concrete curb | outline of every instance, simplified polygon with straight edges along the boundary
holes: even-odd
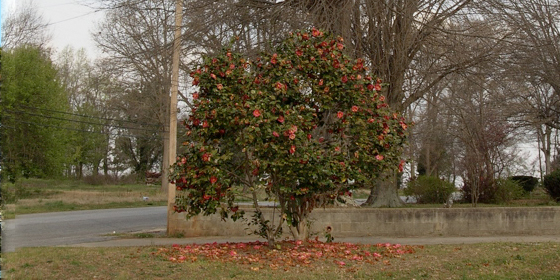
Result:
[[[364,244],[370,244],[385,243],[409,245],[426,245],[449,244],[465,244],[488,243],[510,242],[519,243],[535,242],[539,243],[544,242],[555,242],[560,243],[560,236],[500,236],[490,237],[487,236],[483,237],[414,237],[400,238],[378,237],[361,237],[335,238],[334,242],[346,242]],[[152,246],[169,246],[175,244],[184,245],[188,244],[223,243],[250,242],[257,241],[266,241],[255,236],[239,237],[231,237],[218,236],[214,237],[182,238],[165,238],[115,239],[99,242],[64,245],[58,247],[129,247]]]

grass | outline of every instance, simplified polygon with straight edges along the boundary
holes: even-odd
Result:
[[[279,269],[272,261],[256,266],[250,263],[225,261],[200,257],[181,263],[170,262],[167,257],[159,254],[163,247],[107,248],[75,248],[65,247],[37,248],[24,248],[12,253],[4,253],[3,276],[7,279],[560,279],[560,243],[486,243],[465,245],[432,245],[417,249],[415,253],[368,263],[349,263],[342,267],[329,259],[319,260],[309,264],[293,264]],[[171,249],[170,245],[162,249]]]
[[[167,204],[167,196],[166,192],[160,190],[160,186],[141,184],[88,184],[83,182],[72,180],[54,180],[32,179],[24,179],[14,184],[8,183],[2,183],[2,193],[5,200],[4,218],[12,218],[17,214],[23,214],[64,211],[101,209],[152,206],[162,206]],[[148,197],[147,201],[143,201],[143,197]]]
[[[23,179],[14,184],[2,183],[2,194],[6,203],[3,214],[3,218],[12,218],[17,214],[25,214],[64,211],[135,207],[152,206],[163,206],[167,204],[167,193],[160,190],[160,185],[132,184],[104,184],[99,182],[92,184],[74,180],[32,179]],[[506,204],[479,204],[478,207],[502,207],[545,206],[558,205],[545,192],[543,188],[538,188],[530,194]],[[407,204],[402,207],[419,208],[439,208],[443,205],[435,204]],[[364,199],[369,195],[369,190],[359,189],[354,191],[353,197]],[[259,200],[263,201],[267,198],[264,190],[259,190],[258,195]],[[472,207],[471,203],[456,203],[452,207]],[[250,202],[250,197],[238,196],[238,202]],[[144,196],[149,197],[149,201],[142,201]]]

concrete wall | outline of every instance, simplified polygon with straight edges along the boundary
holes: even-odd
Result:
[[[560,207],[537,207],[531,208],[521,207],[509,208],[504,206],[494,208],[450,208],[416,209],[402,208],[392,209],[352,208],[337,208],[315,209],[311,215],[312,225],[311,232],[322,233],[327,226],[331,226],[333,230],[333,236],[341,237],[388,236],[402,237],[425,236],[501,236],[532,235],[560,235]],[[172,213],[168,219],[168,229],[171,234],[183,233],[185,237],[212,236],[245,236],[255,228],[248,229],[246,222],[221,221],[218,215],[195,217],[188,221],[183,214]],[[272,208],[265,208],[263,212],[267,217],[272,217]],[[246,218],[251,218],[252,208],[246,210]],[[289,231],[284,229],[285,234]]]

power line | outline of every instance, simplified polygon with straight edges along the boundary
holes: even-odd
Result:
[[[86,124],[97,125],[105,127],[112,127],[126,129],[137,130],[141,130],[151,132],[155,132],[159,133],[160,131],[142,128],[139,128],[123,126],[114,125],[99,123],[85,121],[68,119],[59,117],[49,116],[40,114],[32,113],[20,110],[15,111],[9,109],[5,109],[5,111],[10,113],[15,114],[21,113],[33,116],[43,117],[44,118],[60,120],[69,122],[74,123],[81,123]]]
[[[16,122],[20,123],[33,125],[41,127],[49,127],[58,129],[74,131],[90,133],[106,135],[111,136],[119,136],[131,138],[136,138],[151,139],[154,137],[150,136],[141,136],[126,134],[115,133],[98,131],[92,131],[73,128],[46,124],[42,124],[34,122],[29,122],[17,119],[15,116],[8,115],[4,115],[4,116],[9,118]],[[18,127],[3,125],[5,124],[0,124],[0,128],[10,128],[15,130],[19,128]]]
[[[160,126],[156,124],[152,124],[134,121],[119,119],[110,118],[104,117],[100,117],[85,115],[67,112],[41,108],[29,106],[21,104],[12,104],[16,107],[20,107],[30,109],[56,113],[75,116],[86,118],[97,119],[112,121],[129,123],[142,125],[145,126],[150,126],[154,127],[159,128]],[[4,106],[2,107],[6,108],[8,107]]]

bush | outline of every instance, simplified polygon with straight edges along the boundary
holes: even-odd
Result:
[[[408,186],[404,191],[405,195],[412,196],[416,198],[417,203],[445,203],[451,194],[456,190],[453,184],[451,183],[433,176],[419,176],[419,177],[408,182]]]
[[[560,202],[560,170],[556,170],[546,175],[543,180],[543,185],[547,192],[556,202]]]
[[[536,187],[538,183],[538,178],[531,176],[514,176],[510,179],[516,182],[523,188],[525,192],[529,193],[533,191]]]
[[[507,203],[513,200],[518,199],[522,197],[524,193],[524,189],[518,182],[511,179],[496,179],[495,184],[492,201],[491,202],[499,204]]]

